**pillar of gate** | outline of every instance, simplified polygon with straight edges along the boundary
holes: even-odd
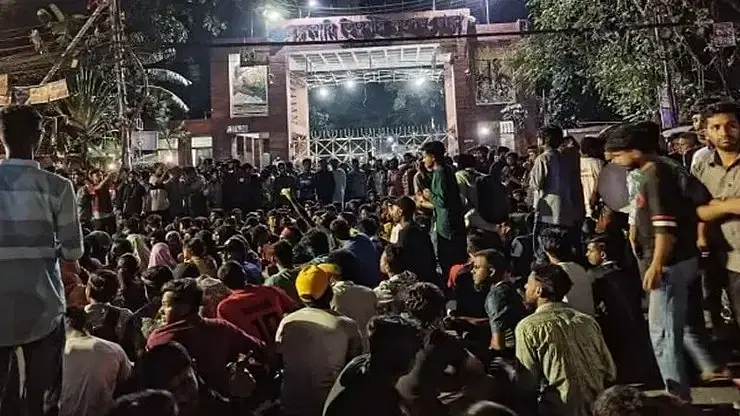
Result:
[[[286,73],[288,88],[288,126],[289,148],[289,158],[292,160],[300,160],[310,155],[309,107],[308,86],[304,78],[292,75],[289,69]]]

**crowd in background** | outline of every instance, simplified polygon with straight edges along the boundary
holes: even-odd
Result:
[[[540,129],[539,143],[521,155],[503,147],[480,147],[449,157],[442,142],[426,142],[418,153],[391,160],[307,160],[274,163],[261,171],[237,161],[204,160],[198,167],[148,166],[110,170],[46,171],[32,159],[41,135],[38,114],[26,107],[10,107],[0,114],[0,130],[8,155],[0,165],[0,316],[0,415],[235,415],[258,414],[294,416],[337,415],[678,415],[691,412],[691,385],[736,382],[727,365],[737,341],[733,312],[740,310],[740,228],[740,187],[734,187],[740,148],[740,107],[730,102],[702,102],[693,130],[666,144],[655,122],[621,124],[599,136],[576,140],[554,125]],[[648,397],[641,391],[664,387],[664,396]]]

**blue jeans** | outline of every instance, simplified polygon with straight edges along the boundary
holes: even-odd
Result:
[[[690,385],[686,369],[684,357],[684,328],[686,324],[689,296],[689,289],[697,278],[698,268],[698,259],[694,258],[664,268],[660,289],[650,291],[649,298],[648,323],[651,341],[656,359],[667,391],[687,400],[691,399]]]
[[[0,347],[0,416],[20,415],[31,416],[56,416],[58,412],[58,403],[60,399],[62,383],[62,362],[66,336],[64,323],[60,323],[50,334],[40,340],[19,346],[22,351],[25,363],[24,372],[25,387],[19,390],[19,367],[15,352],[16,347]]]

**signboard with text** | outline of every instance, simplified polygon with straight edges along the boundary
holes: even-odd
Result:
[[[473,24],[468,9],[430,11],[411,13],[348,16],[338,17],[294,19],[284,21],[271,28],[269,32],[269,40],[279,42],[339,41],[346,40],[392,39],[462,35],[467,33],[469,25]]]

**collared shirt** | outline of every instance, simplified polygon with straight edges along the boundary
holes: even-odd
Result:
[[[546,397],[556,409],[556,414],[575,416],[583,416],[592,415],[591,406],[597,397],[604,389],[605,382],[614,380],[616,376],[616,367],[604,341],[600,328],[594,319],[569,307],[563,303],[548,303],[537,308],[535,313],[523,319],[516,328],[516,356],[535,381],[545,381],[552,388],[556,389],[558,394],[554,397]]]
[[[713,199],[720,199],[740,197],[740,158],[727,167],[724,167],[716,151],[698,160],[692,167],[692,174],[708,189]],[[722,235],[715,249],[724,261],[727,269],[736,272],[740,272],[740,217],[733,216],[724,219],[719,223]]]
[[[0,266],[4,277],[0,286],[0,346],[15,346],[29,343],[45,337],[61,323],[65,308],[64,290],[60,272],[59,259],[70,261],[78,260],[83,254],[82,236],[73,187],[70,181],[60,176],[40,169],[38,162],[25,160],[9,159],[0,162]]]
[[[533,193],[533,206],[535,210],[537,222],[568,226],[574,225],[583,220],[584,212],[582,188],[580,177],[580,158],[566,154],[562,154],[555,150],[549,149],[537,157],[530,173],[530,187]]]

